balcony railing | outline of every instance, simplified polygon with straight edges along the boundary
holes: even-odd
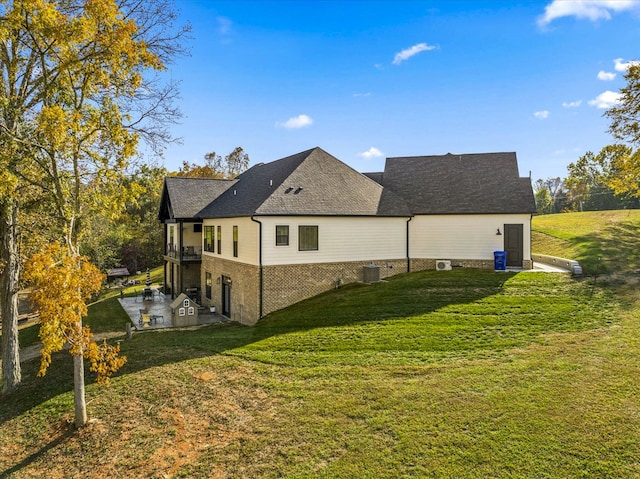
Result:
[[[178,259],[182,261],[198,261],[202,259],[202,249],[199,247],[191,246],[187,246],[182,248],[178,248],[177,245],[167,244],[166,256],[171,258]]]

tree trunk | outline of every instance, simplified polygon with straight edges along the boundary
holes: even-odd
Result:
[[[8,202],[0,206],[0,319],[2,323],[2,393],[8,393],[15,389],[21,381],[21,372],[19,352],[18,327],[18,300],[20,269],[20,263],[17,234],[18,205],[10,200],[4,200]]]
[[[85,396],[84,371],[83,358],[82,353],[73,355],[74,373],[74,395],[75,417],[75,427],[80,428],[86,425],[87,421],[86,403]]]

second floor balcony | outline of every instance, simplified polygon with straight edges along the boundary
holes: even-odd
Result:
[[[174,244],[167,244],[165,256],[183,261],[201,261],[202,257],[202,248],[194,246],[185,246],[181,248]]]

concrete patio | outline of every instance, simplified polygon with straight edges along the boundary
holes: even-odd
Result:
[[[119,302],[127,313],[131,320],[133,325],[136,330],[145,330],[169,328],[175,327],[172,321],[172,317],[170,305],[173,300],[158,290],[154,290],[150,299],[145,299],[141,296],[119,298]],[[198,325],[202,325],[229,322],[229,319],[216,313],[211,313],[208,308],[200,308],[198,316]],[[142,310],[152,318],[148,325],[143,326],[141,319],[141,314]]]

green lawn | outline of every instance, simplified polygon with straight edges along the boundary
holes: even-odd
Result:
[[[405,274],[375,285],[349,285],[271,315],[255,327],[215,326],[186,331],[144,332],[120,344],[129,361],[107,389],[88,384],[89,414],[95,421],[83,431],[72,430],[71,361],[65,356],[57,357],[46,378],[34,379],[37,361],[24,364],[25,384],[13,395],[0,399],[0,473],[13,477],[59,476],[112,477],[352,478],[449,477],[640,477],[640,386],[640,331],[635,289],[614,289],[591,280],[553,274],[456,270]]]
[[[640,210],[619,210],[615,211],[581,212],[538,216],[534,217],[532,223],[532,252],[578,260],[587,274],[596,274],[633,271],[640,270]]]

